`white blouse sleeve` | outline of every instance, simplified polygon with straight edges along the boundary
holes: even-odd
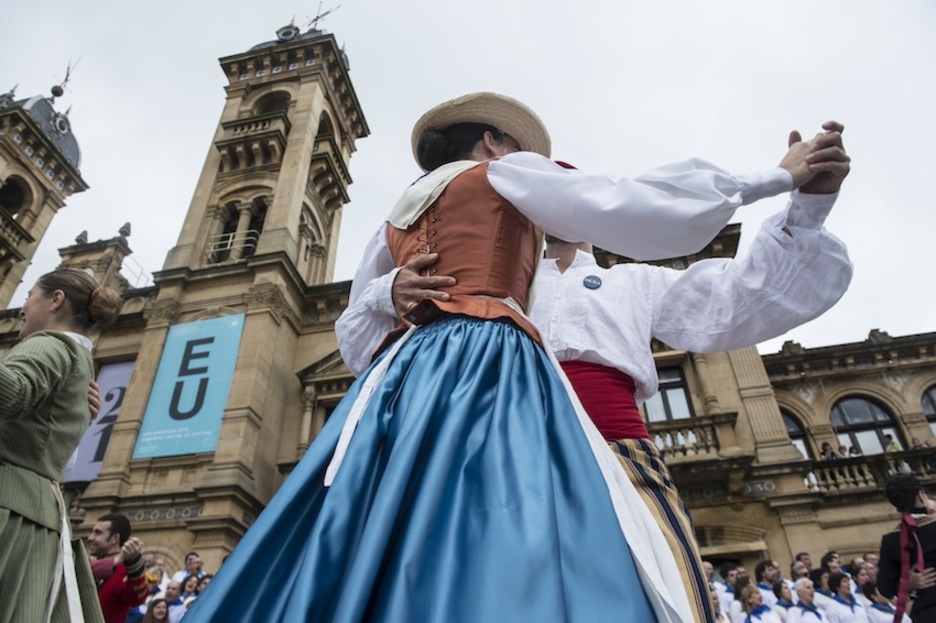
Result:
[[[698,352],[724,351],[750,346],[778,336],[822,314],[839,300],[849,285],[853,270],[845,245],[821,226],[838,195],[808,195],[794,192],[787,209],[766,219],[747,252],[734,259],[712,259],[697,262],[684,271],[661,269],[669,283],[654,305],[653,336],[674,348]]]
[[[386,227],[384,223],[367,244],[364,255],[352,282],[348,306],[335,323],[335,330],[341,355],[352,374],[359,377],[369,366],[372,355],[383,339],[400,322],[393,305],[391,288],[399,269],[395,268],[386,238]]]
[[[643,260],[679,257],[697,252],[712,240],[727,223],[739,206],[792,189],[792,176],[780,167],[759,174],[736,177],[703,160],[693,159],[659,168],[634,178],[618,178],[566,169],[544,157],[530,152],[517,152],[489,163],[488,178],[494,189],[543,231],[568,241],[587,241],[601,248],[635,259]]]

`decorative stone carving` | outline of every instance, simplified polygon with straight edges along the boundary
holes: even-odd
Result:
[[[198,517],[203,511],[203,506],[182,506],[177,507],[151,508],[125,511],[133,525],[140,523],[192,519]]]
[[[818,514],[814,510],[808,509],[785,509],[780,511],[780,517],[781,525],[808,524],[816,524],[819,520]]]
[[[281,291],[274,284],[265,284],[252,287],[248,292],[243,295],[243,299],[249,311],[268,310],[278,319],[283,319],[288,314],[288,305]]]
[[[905,386],[910,379],[910,375],[905,373],[884,373],[881,377],[885,384],[892,388],[895,392],[902,393]]]
[[[149,327],[164,325],[168,326],[177,323],[181,315],[181,309],[179,303],[175,301],[169,301],[167,302],[157,303],[145,310],[144,315]]]
[[[806,382],[793,385],[789,389],[792,393],[808,404],[813,404],[817,395],[818,395],[821,390],[819,383],[804,383]]]

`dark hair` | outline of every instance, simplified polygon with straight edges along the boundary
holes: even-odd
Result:
[[[755,567],[755,579],[759,582],[763,580],[764,573],[768,567],[773,567],[773,561],[769,559],[759,562]]]
[[[823,589],[822,582],[822,575],[828,575],[829,573],[828,569],[821,567],[817,569],[810,571],[808,578],[813,582],[815,589]]]
[[[727,581],[727,575],[738,568],[737,564],[733,562],[725,562],[720,565],[718,570],[720,575],[723,579]]]
[[[741,600],[741,593],[744,588],[752,583],[751,576],[744,574],[738,576],[735,582],[734,587],[734,595],[736,599]]]
[[[417,160],[426,171],[431,171],[445,164],[467,158],[486,132],[491,132],[495,139],[501,140],[505,136],[502,131],[492,126],[481,123],[459,123],[440,130],[429,129],[423,132],[417,143]]]
[[[119,513],[110,513],[102,516],[98,518],[98,522],[110,522],[110,535],[117,533],[119,536],[119,544],[121,548],[131,535],[131,527],[129,519],[126,515]]]
[[[874,601],[872,597],[878,589],[878,584],[872,581],[867,581],[861,588],[862,594],[866,597],[873,602]]]
[[[184,579],[181,586],[183,593],[188,594],[198,594],[198,586],[200,582],[200,579],[197,574],[191,574]],[[186,591],[186,585],[192,580],[196,581],[192,592],[190,593]]]
[[[887,483],[885,489],[885,493],[890,503],[901,513],[910,513],[918,506],[917,501],[918,494],[923,488],[919,480],[911,474],[901,473],[893,475]]]
[[[774,594],[778,599],[782,599],[782,590],[786,583],[783,579],[778,579],[780,580],[775,581],[772,586],[772,590]]]
[[[197,557],[199,556],[197,552],[195,551],[191,551],[185,554],[184,560],[186,564],[188,563],[188,559],[192,556],[196,556]]]
[[[838,589],[843,581],[847,581],[849,580],[848,576],[844,573],[840,572],[835,572],[830,574],[829,579],[829,590],[834,593],[838,593]]]
[[[802,557],[807,556],[811,557],[811,555],[807,552],[801,552],[797,553],[794,560],[797,561],[802,561]]]
[[[106,327],[113,323],[119,315],[122,300],[120,295],[112,289],[100,287],[94,278],[83,271],[71,268],[63,268],[47,273],[39,278],[36,285],[49,296],[58,289],[63,292],[74,322],[86,331],[95,326]]]
[[[820,567],[828,570],[828,564],[830,561],[839,559],[837,553],[831,551],[822,556],[820,563]]]
[[[152,600],[147,606],[147,611],[141,623],[163,623],[157,621],[153,612],[156,605],[161,602],[166,604],[167,608],[165,622],[169,622],[168,601],[162,598]]]
[[[197,586],[196,593],[200,595],[200,594],[203,589],[203,582],[210,580],[215,576],[212,574],[206,574],[200,578]]]

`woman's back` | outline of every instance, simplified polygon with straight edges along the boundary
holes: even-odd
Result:
[[[52,331],[40,331],[32,334],[0,358],[0,440],[0,462],[21,467],[51,480],[58,480],[91,418],[87,397],[88,389],[93,373],[93,362],[90,352],[66,334]]]

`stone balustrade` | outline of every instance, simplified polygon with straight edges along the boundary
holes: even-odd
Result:
[[[893,474],[902,472],[911,473],[924,482],[936,482],[936,447],[832,460],[821,460],[813,461],[811,470],[806,479],[806,486],[813,491],[832,494],[841,493],[858,493],[864,491],[879,491],[883,489],[889,477]]]
[[[716,461],[727,456],[736,456],[740,451],[737,446],[734,428],[738,413],[721,413],[716,414],[649,424],[648,429],[651,438],[668,464],[706,460]]]

